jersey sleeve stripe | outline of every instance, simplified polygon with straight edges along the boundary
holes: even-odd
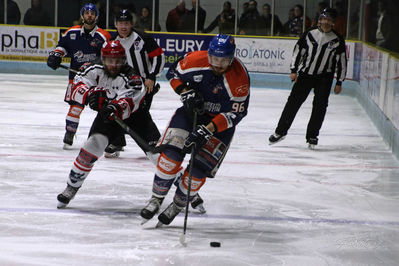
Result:
[[[178,87],[183,86],[183,82],[179,79],[172,79],[170,82],[171,85],[175,92],[176,90],[177,92],[177,88],[180,88]]]
[[[163,51],[161,47],[158,47],[158,48],[148,54],[150,58],[153,58],[162,54],[163,54]]]
[[[76,31],[78,30],[79,32],[82,26],[78,25],[75,26],[73,26],[68,29],[64,32],[63,36],[65,36],[71,31]]]
[[[217,131],[217,132],[221,132],[229,128],[229,124],[227,119],[222,112],[212,119],[212,122],[216,125]]]

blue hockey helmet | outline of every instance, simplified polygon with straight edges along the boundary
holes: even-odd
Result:
[[[94,11],[96,15],[96,20],[98,19],[99,13],[98,9],[97,8],[94,4],[90,3],[86,4],[81,8],[80,14],[82,18],[82,20],[84,20],[83,15],[85,11]]]
[[[209,45],[208,52],[208,54],[217,57],[226,57],[233,58],[234,56],[236,45],[233,37],[229,35],[221,34],[217,34],[212,40]]]

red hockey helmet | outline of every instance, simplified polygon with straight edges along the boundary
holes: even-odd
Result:
[[[106,42],[101,50],[101,58],[107,74],[113,78],[117,76],[121,70],[122,66],[126,63],[126,56],[124,47],[121,44],[119,40],[113,40],[115,41],[110,41]]]
[[[104,59],[104,57],[119,58],[125,58],[126,56],[124,47],[121,44],[119,40],[115,40],[111,41],[108,41],[104,44],[102,49],[101,50],[101,55]]]

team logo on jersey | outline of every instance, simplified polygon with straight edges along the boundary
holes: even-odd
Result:
[[[247,84],[243,84],[245,85],[238,86],[235,88],[234,89],[234,96],[238,97],[242,97],[247,95],[248,93],[249,88]]]
[[[74,57],[80,59],[78,58],[83,58],[84,54],[83,52],[79,50],[80,51],[77,51],[74,55]]]
[[[135,41],[134,44],[135,50],[140,50],[140,41]]]
[[[202,81],[203,77],[203,75],[194,75],[193,78],[194,82],[198,82],[197,83]]]
[[[71,40],[75,40],[76,38],[76,34],[74,33],[75,34],[71,34],[70,37]]]
[[[217,94],[218,94],[218,91],[223,89],[221,85],[222,84],[218,84],[213,88],[212,93]]]

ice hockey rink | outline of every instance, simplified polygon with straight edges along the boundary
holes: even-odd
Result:
[[[61,210],[56,209],[56,197],[65,187],[70,167],[86,137],[95,113],[88,108],[84,110],[73,150],[62,150],[62,141],[68,105],[63,102],[67,80],[66,76],[48,76],[13,74],[0,74],[0,265],[157,265],[213,265],[217,266],[268,265],[399,265],[399,164],[356,99],[345,95],[331,95],[329,107],[316,150],[309,150],[305,143],[305,131],[311,109],[312,94],[300,110],[286,139],[273,146],[268,146],[268,136],[273,132],[290,90],[252,88],[249,112],[239,125],[230,149],[216,177],[207,181],[201,191],[207,213],[202,215],[191,211],[188,218],[186,246],[180,245],[179,238],[183,233],[184,214],[180,214],[169,226],[155,229],[156,217],[142,227],[139,212],[150,197],[154,168],[133,141],[127,136],[128,144],[118,159],[101,158],[68,208]],[[161,82],[161,91],[154,98],[152,116],[162,132],[176,107],[180,105],[178,96],[173,93],[167,82]],[[164,209],[172,199],[174,187],[164,202]],[[210,247],[210,241],[221,242],[221,248]]]

